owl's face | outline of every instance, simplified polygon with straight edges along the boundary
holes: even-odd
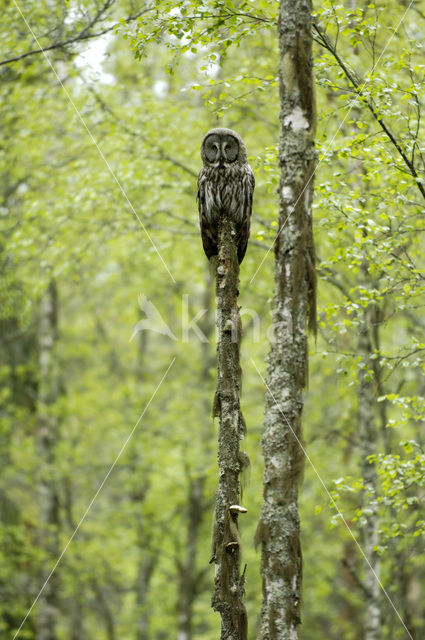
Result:
[[[217,128],[209,131],[204,137],[201,148],[201,153],[202,159],[205,165],[213,167],[223,167],[231,165],[235,163],[240,164],[247,162],[245,145],[238,133],[230,129],[221,128]]]
[[[239,144],[237,139],[233,136],[229,134],[222,135],[212,134],[205,139],[204,146],[206,160],[211,164],[216,164],[233,163],[238,159],[239,153]]]

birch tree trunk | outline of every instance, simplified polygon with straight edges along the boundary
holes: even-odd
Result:
[[[263,503],[256,538],[262,549],[263,604],[261,614],[259,639],[264,640],[296,640],[298,636],[297,628],[301,620],[301,598],[302,562],[298,505],[298,490],[304,459],[302,442],[301,419],[303,404],[302,390],[306,383],[308,369],[307,326],[315,330],[315,293],[316,287],[311,213],[315,159],[314,141],[315,123],[315,110],[312,65],[311,4],[303,0],[280,0],[278,25],[280,52],[280,118],[281,134],[279,156],[281,174],[279,190],[279,232],[275,245],[275,289],[273,301],[273,333],[267,363],[266,402],[263,443],[265,466],[263,482],[264,488]]]
[[[40,459],[40,478],[39,483],[40,505],[40,543],[44,552],[44,564],[41,577],[43,585],[52,567],[59,554],[58,541],[59,519],[59,510],[57,486],[55,475],[55,448],[58,435],[58,420],[51,409],[59,395],[58,377],[54,359],[53,351],[57,336],[57,322],[58,308],[56,283],[52,279],[41,301],[39,317],[39,375],[38,398],[38,448]],[[55,640],[58,610],[57,605],[57,576],[54,572],[45,586],[39,600],[37,624],[37,640]]]
[[[244,423],[240,409],[240,379],[239,348],[241,331],[239,309],[237,302],[239,268],[235,241],[236,235],[234,222],[222,213],[219,224],[219,250],[217,272],[218,383],[214,405],[214,414],[220,417],[218,458],[219,462],[219,483],[216,495],[216,504],[213,537],[213,557],[215,565],[215,577],[212,607],[221,614],[221,640],[245,640],[247,636],[247,621],[246,610],[243,602],[244,590],[244,576],[240,574],[241,543],[238,531],[238,524],[239,474],[241,470],[239,443],[244,434]]]

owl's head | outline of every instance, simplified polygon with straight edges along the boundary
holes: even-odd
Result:
[[[216,128],[210,130],[204,137],[201,146],[201,155],[204,165],[211,166],[230,165],[234,163],[238,163],[242,164],[247,162],[247,156],[245,144],[237,132],[226,128]]]

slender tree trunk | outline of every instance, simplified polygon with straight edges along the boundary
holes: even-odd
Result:
[[[409,603],[410,584],[414,584],[414,568],[410,565],[410,572],[408,567],[411,550],[400,549],[397,538],[390,540],[390,552],[393,558],[392,567],[393,582],[397,583],[397,590],[393,599],[412,638],[416,639],[418,632],[415,625],[415,617],[412,612],[419,611],[417,606],[410,608]],[[380,344],[380,328],[383,315],[382,311],[376,303],[373,308],[372,324],[370,334],[374,358],[371,363],[374,373],[375,399],[386,395],[383,377],[383,368],[380,363],[382,354]],[[388,421],[387,414],[388,400],[382,400],[376,407],[379,421],[379,425],[374,429],[376,441],[382,439],[386,456],[392,453],[392,438],[391,429],[387,427]],[[380,609],[380,621],[384,618],[381,593],[381,600],[376,600],[377,605]],[[378,556],[375,560],[377,564],[377,575],[379,576],[380,565]],[[375,532],[379,529],[379,523],[378,517],[376,513]],[[395,510],[393,506],[389,512],[396,518]],[[379,534],[375,533],[376,539],[376,544],[379,544]],[[423,395],[420,388],[417,395]],[[391,628],[390,633],[392,638],[394,632]],[[424,618],[417,614],[416,619]],[[377,480],[375,472],[374,476],[375,484]]]
[[[314,145],[315,111],[312,67],[311,4],[303,0],[281,0],[279,13],[281,137],[279,155],[281,177],[279,190],[280,202],[279,232],[275,245],[275,289],[273,301],[273,334],[267,364],[266,402],[263,443],[265,464],[264,477],[264,497],[256,539],[262,548],[263,601],[259,637],[263,640],[295,640],[298,636],[297,628],[301,620],[301,597],[302,563],[298,506],[298,490],[304,459],[302,443],[301,418],[303,404],[302,391],[307,379],[308,360],[307,341],[307,325],[315,330],[315,274],[311,211],[315,157]]]
[[[179,591],[177,604],[178,620],[178,640],[192,640],[193,630],[193,605],[198,589],[198,583],[201,577],[196,564],[196,559],[199,542],[199,532],[206,509],[204,494],[205,476],[200,476],[189,479],[189,488],[187,506],[187,516],[186,525],[187,529],[185,549],[185,554],[182,562],[179,562],[179,568],[178,581]]]
[[[108,596],[105,592],[102,585],[94,578],[92,580],[92,587],[96,599],[98,612],[103,624],[107,640],[117,640],[115,620],[108,600]]]
[[[84,630],[83,618],[83,608],[81,600],[79,596],[75,594],[70,599],[67,607],[67,611],[69,640],[86,640],[87,636]]]
[[[138,536],[139,556],[136,589],[136,596],[137,612],[138,616],[137,623],[136,640],[148,640],[149,636],[150,618],[150,614],[148,606],[148,596],[150,587],[150,583],[156,563],[152,552],[147,546],[143,547],[141,544],[145,536],[139,528]]]
[[[151,612],[149,606],[149,594],[151,581],[158,559],[158,552],[154,550],[152,540],[153,537],[149,525],[146,521],[146,516],[143,512],[143,506],[147,496],[150,486],[149,478],[143,478],[140,473],[141,465],[139,454],[135,453],[133,476],[141,488],[133,492],[132,499],[135,505],[137,524],[137,538],[136,543],[138,556],[136,581],[134,586],[136,598],[136,613],[137,619],[135,636],[136,640],[148,640],[150,636],[150,624]]]
[[[59,391],[58,379],[53,351],[57,336],[57,325],[58,305],[56,283],[52,280],[41,301],[39,319],[39,376],[38,399],[38,447],[40,459],[40,478],[39,483],[40,505],[40,543],[44,552],[44,564],[41,577],[43,585],[59,553],[58,539],[59,523],[59,510],[57,486],[55,475],[55,448],[58,435],[58,421],[51,408],[57,400]],[[37,640],[55,640],[58,611],[57,597],[58,579],[55,572],[44,588],[38,603]]]
[[[358,378],[358,431],[360,440],[361,468],[365,486],[364,499],[371,508],[371,512],[366,517],[366,522],[363,532],[364,551],[367,559],[365,566],[365,578],[362,585],[365,601],[364,640],[380,640],[381,633],[380,587],[378,581],[380,570],[380,558],[373,549],[379,544],[378,529],[378,518],[376,498],[377,490],[377,479],[375,466],[368,461],[368,456],[377,452],[378,436],[375,418],[376,395],[385,395],[382,386],[380,360],[372,358],[372,354],[379,351],[379,308],[376,304],[365,309],[360,320],[358,350],[362,360]],[[367,266],[366,256],[361,270],[359,284],[367,288],[374,285]],[[381,417],[382,434],[385,443],[390,433],[386,428],[386,400],[377,407]],[[357,182],[360,193],[365,188],[361,178],[366,173],[361,159],[354,161],[355,170],[359,177]],[[354,106],[352,117],[357,124],[361,118],[360,106]],[[357,9],[357,0],[347,0],[347,9],[353,12]],[[357,44],[353,48],[353,54],[359,56],[360,50]],[[361,202],[357,202],[357,206],[362,206]]]
[[[143,459],[140,455],[139,451],[143,450],[141,443],[139,447],[134,447],[132,476],[135,487],[131,494],[131,498],[135,506],[137,539],[136,538],[137,554],[137,574],[134,587],[136,600],[136,620],[135,640],[148,640],[150,636],[150,629],[151,611],[149,605],[149,594],[151,586],[151,582],[158,560],[158,553],[154,548],[151,526],[143,509],[150,487],[149,471],[143,469]],[[139,331],[138,340],[139,357],[138,364],[138,379],[142,389],[146,380],[146,353],[148,344],[146,331]],[[143,318],[143,312],[139,308],[139,315]]]
[[[68,565],[67,578],[73,586],[72,591],[63,604],[63,608],[67,623],[69,640],[87,640],[84,621],[85,617],[85,610],[86,596],[85,589],[81,581],[81,577],[79,569]],[[68,536],[75,531],[76,523],[73,515],[74,503],[74,499],[73,474],[72,473],[62,476],[61,491],[63,498],[61,505],[63,512],[63,521],[62,526],[67,526],[69,530]],[[73,549],[79,562],[83,562],[78,553]]]
[[[239,474],[241,469],[239,443],[244,434],[244,423],[240,408],[240,377],[239,348],[241,331],[239,309],[237,301],[239,268],[235,243],[236,234],[233,221],[222,214],[219,224],[219,250],[217,270],[218,383],[214,405],[214,414],[220,417],[218,458],[219,464],[219,482],[216,498],[215,520],[213,535],[213,556],[215,564],[215,577],[212,607],[221,614],[221,640],[245,640],[247,633],[247,617],[243,601],[244,591],[244,575],[240,576],[241,545],[237,521],[240,510],[236,509],[239,499]]]
[[[177,636],[178,640],[192,640],[193,634],[193,606],[204,579],[205,569],[199,569],[197,565],[197,556],[199,545],[203,518],[212,505],[205,497],[204,490],[207,479],[205,460],[211,460],[213,444],[211,420],[209,418],[211,411],[210,404],[205,393],[204,407],[205,411],[205,416],[200,427],[199,459],[195,477],[191,477],[189,468],[187,469],[188,483],[188,491],[186,525],[186,540],[184,557],[178,564],[178,597],[177,601],[178,621],[178,629]],[[214,364],[214,357],[211,351],[210,340],[214,334],[214,326],[212,286],[212,279],[210,274],[205,285],[204,305],[205,313],[200,328],[207,341],[200,341],[202,367],[200,372],[201,388],[207,391],[210,381],[210,372]]]
[[[381,610],[379,578],[380,574],[380,558],[375,549],[379,543],[378,527],[379,529],[377,497],[377,477],[375,465],[369,461],[367,457],[377,452],[377,432],[374,415],[375,397],[375,388],[376,384],[373,374],[373,369],[371,333],[373,321],[372,317],[373,309],[367,308],[364,313],[360,326],[359,344],[358,349],[362,360],[359,372],[358,405],[358,426],[362,464],[362,474],[365,487],[365,505],[367,509],[363,531],[363,541],[366,560],[364,584],[365,588],[365,607],[364,640],[381,640]]]
[[[395,575],[397,586],[398,595],[397,602],[400,613],[412,639],[415,640],[423,635],[419,635],[414,622],[415,618],[419,620],[424,620],[420,613],[422,608],[420,595],[421,591],[420,581],[418,581],[411,567],[406,570],[407,561],[405,552],[396,551],[394,555]],[[411,597],[415,592],[419,597],[412,608]]]

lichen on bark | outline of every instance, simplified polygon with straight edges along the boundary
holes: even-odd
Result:
[[[212,601],[212,607],[221,614],[221,640],[247,640],[247,617],[244,602],[244,572],[241,576],[241,542],[238,530],[238,512],[229,508],[239,503],[240,489],[239,477],[244,458],[239,450],[240,440],[244,437],[245,425],[240,407],[241,376],[239,356],[241,329],[238,301],[239,269],[236,244],[236,234],[234,222],[223,212],[219,224],[219,249],[217,265],[217,333],[218,337],[217,352],[218,376],[216,396],[214,404],[214,413],[219,416],[219,444],[218,448],[219,478],[214,519],[213,542],[213,559],[215,566],[214,591]]]
[[[259,637],[263,640],[297,640],[301,615],[302,560],[298,503],[298,490],[303,468],[304,452],[301,424],[303,393],[308,373],[307,328],[316,331],[316,276],[311,214],[315,160],[314,138],[315,130],[315,110],[312,68],[311,3],[303,0],[280,0],[278,27],[280,52],[280,118],[281,134],[279,152],[280,176],[279,195],[279,229],[275,245],[275,289],[272,308],[274,329],[267,361],[266,402],[263,443],[265,467],[263,480],[264,492],[261,514],[255,541],[262,546],[263,603],[261,614]]]

